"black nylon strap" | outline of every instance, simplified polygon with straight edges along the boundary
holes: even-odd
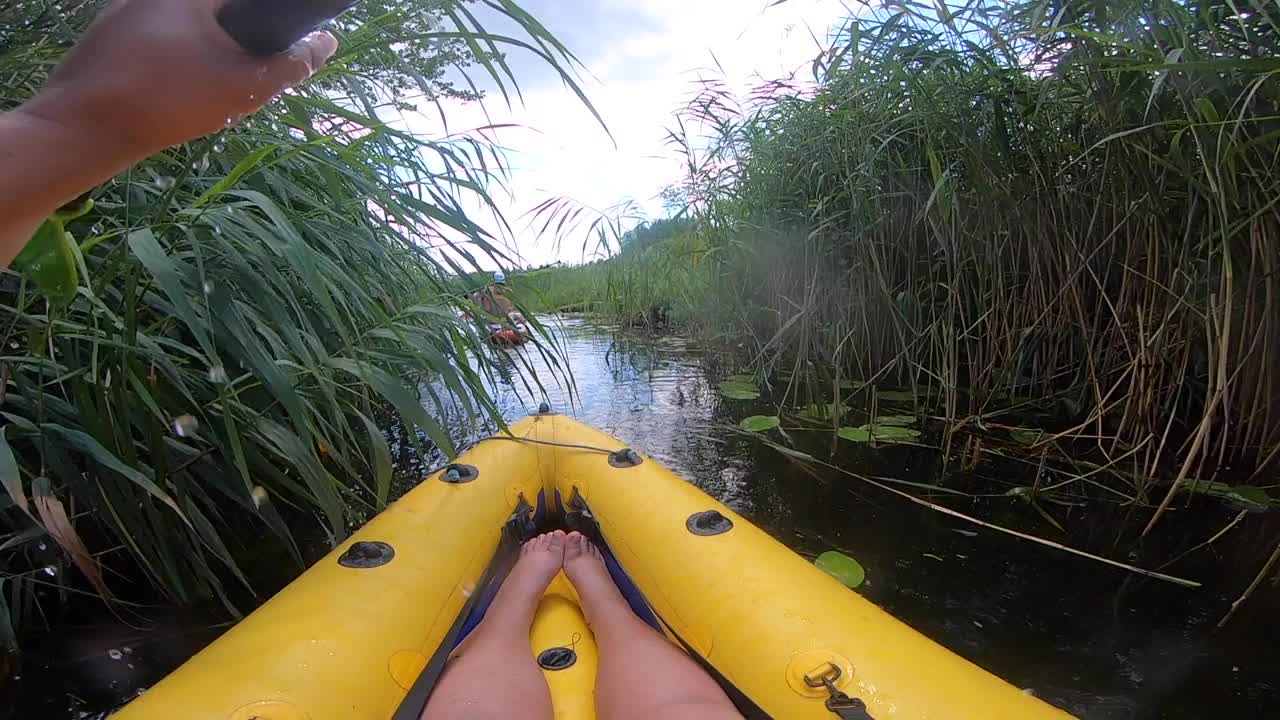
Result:
[[[839,693],[827,699],[825,706],[842,720],[874,720],[867,710],[865,703],[857,698],[851,698],[843,693]]]

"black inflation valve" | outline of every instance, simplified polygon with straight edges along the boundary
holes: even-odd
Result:
[[[630,468],[638,466],[643,462],[643,458],[631,448],[625,448],[609,454],[609,464],[616,468]]]
[[[726,533],[734,527],[732,521],[715,509],[691,515],[687,522],[687,527],[690,533],[699,536],[713,536]]]
[[[338,563],[344,567],[355,569],[367,569],[379,567],[388,564],[395,557],[395,551],[392,546],[384,542],[362,542],[353,543],[339,558]]]
[[[541,668],[552,671],[557,671],[566,669],[573,666],[576,662],[577,658],[576,653],[573,649],[566,647],[556,647],[543,651],[538,658],[538,663]]]
[[[445,483],[450,484],[464,484],[472,482],[479,478],[479,470],[474,466],[458,464],[451,464],[446,467],[440,475],[440,480]]]

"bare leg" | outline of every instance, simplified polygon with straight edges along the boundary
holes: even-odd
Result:
[[[482,720],[518,717],[550,720],[554,715],[550,691],[530,649],[529,633],[538,604],[547,586],[560,570],[564,556],[565,534],[559,531],[542,535],[526,543],[521,550],[521,557],[503,584],[482,622],[454,652],[442,677],[423,714],[423,720]]]
[[[638,618],[633,612],[609,576],[599,549],[577,532],[567,535],[564,559],[565,571],[581,598],[585,615],[597,641],[600,657],[596,688],[597,715],[602,720],[647,720],[651,718],[670,720],[738,720],[742,718],[717,683],[686,654]]]

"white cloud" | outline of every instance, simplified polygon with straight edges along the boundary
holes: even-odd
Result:
[[[660,190],[679,179],[681,171],[679,155],[664,142],[674,113],[688,98],[698,76],[723,76],[731,88],[743,92],[762,79],[773,79],[797,72],[807,79],[810,63],[831,26],[854,12],[837,0],[790,0],[771,9],[761,0],[594,0],[586,10],[575,3],[535,1],[523,5],[580,58],[585,66],[581,85],[611,131],[615,144],[572,92],[530,55],[511,54],[511,64],[522,85],[524,101],[508,108],[492,87],[484,108],[476,104],[449,103],[445,107],[452,132],[493,123],[522,126],[499,131],[498,137],[508,150],[512,173],[507,195],[497,200],[516,232],[514,247],[526,264],[535,266],[554,261],[576,262],[582,259],[581,243],[555,248],[548,239],[538,240],[520,217],[548,197],[569,197],[590,207],[605,208],[627,199],[635,200],[653,217],[661,214]],[[424,107],[421,114],[407,116],[404,121],[415,131],[438,136],[442,127],[435,108]]]

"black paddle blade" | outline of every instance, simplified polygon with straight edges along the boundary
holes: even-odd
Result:
[[[216,17],[226,32],[248,52],[259,57],[267,57],[285,51],[297,41],[356,4],[359,0],[229,0]]]

